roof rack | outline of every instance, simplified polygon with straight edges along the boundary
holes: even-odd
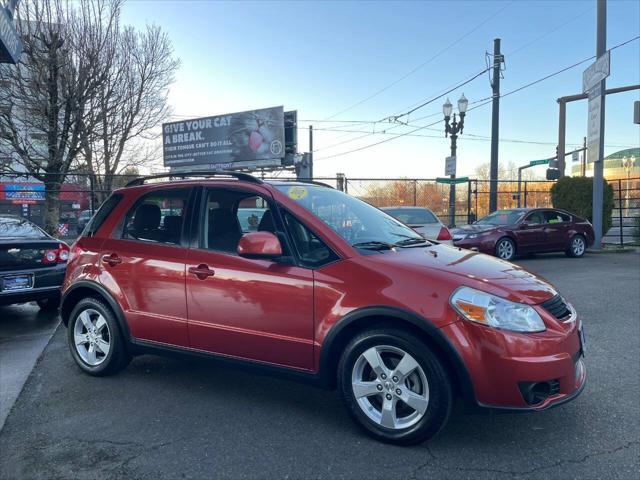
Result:
[[[336,188],[326,183],[312,180],[308,179],[286,178],[273,178],[271,179],[266,179],[269,180],[274,181],[295,182],[307,184],[311,184],[319,186],[327,187],[328,188],[334,189]]]
[[[178,172],[173,172],[162,174],[139,177],[127,183],[124,187],[129,187],[143,185],[145,181],[163,178],[180,178],[184,179],[190,177],[233,177],[239,180],[241,180],[262,185],[263,181],[247,173],[219,170],[215,171],[200,171]]]

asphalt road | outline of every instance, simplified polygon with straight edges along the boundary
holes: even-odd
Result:
[[[471,415],[455,412],[447,428],[430,443],[407,448],[386,445],[370,439],[352,424],[334,393],[299,384],[234,370],[213,362],[199,363],[148,356],[139,357],[120,375],[99,379],[83,375],[74,365],[66,345],[64,326],[56,332],[27,382],[0,435],[0,478],[136,478],[159,479],[196,478],[428,478],[459,479],[578,478],[637,479],[640,466],[640,327],[638,304],[640,288],[640,254],[636,253],[590,255],[577,261],[560,255],[542,256],[521,261],[527,268],[548,278],[573,302],[585,321],[588,345],[587,356],[588,384],[582,395],[572,403],[538,414]]]

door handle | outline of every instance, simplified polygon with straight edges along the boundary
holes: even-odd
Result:
[[[208,277],[215,275],[215,271],[211,269],[205,264],[201,264],[196,267],[189,267],[188,271],[196,276],[199,280],[204,280]]]
[[[111,253],[113,254],[102,256],[102,261],[113,267],[117,265],[122,263],[122,259],[115,253]]]

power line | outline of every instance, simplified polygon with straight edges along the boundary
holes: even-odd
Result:
[[[508,143],[515,143],[537,145],[554,146],[558,143],[554,141],[539,141],[522,139],[502,138],[498,141]],[[396,135],[384,130],[377,132],[369,132],[361,130],[328,130],[320,128],[314,128],[314,132],[319,131],[341,132],[350,133],[363,133],[368,134],[365,136],[374,135]],[[491,137],[490,136],[465,133],[464,137],[460,138],[473,141],[490,141]],[[435,138],[440,139],[444,137],[441,135],[409,134],[405,136],[428,138]],[[606,147],[611,148],[632,148],[632,146],[620,144],[607,144]],[[567,146],[576,147],[581,147],[583,144],[577,144],[567,143]],[[435,131],[441,131],[431,128],[425,128],[426,130]],[[330,148],[326,147],[322,150]]]
[[[328,120],[340,115],[366,102],[375,97],[404,80],[440,56],[444,53],[458,44],[467,37],[476,31],[495,17],[511,5],[516,0],[512,0],[506,4],[466,33],[425,61],[404,75],[365,98],[330,116],[325,119]]]
[[[402,133],[378,142],[340,153],[318,158],[316,160],[328,159],[353,153],[379,145],[403,137],[440,123],[444,120],[439,120],[435,122],[424,126],[421,126],[409,132]],[[504,94],[500,95],[500,97],[505,97],[523,90],[543,81],[546,80],[595,58],[595,56],[587,58],[539,79],[517,88]],[[467,110],[471,111],[493,102],[492,96],[476,101],[477,105],[473,106]],[[626,45],[640,38],[640,34],[609,49],[612,51]]]

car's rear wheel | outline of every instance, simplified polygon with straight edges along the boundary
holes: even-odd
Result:
[[[516,254],[516,245],[514,241],[506,237],[502,237],[496,244],[495,250],[496,256],[504,260],[510,261],[514,259]]]
[[[113,314],[109,307],[100,300],[92,297],[81,300],[75,307],[70,316],[68,328],[68,342],[73,358],[81,369],[90,375],[101,376],[115,373],[123,368],[129,363],[130,359],[125,347],[123,338]]]
[[[370,434],[382,441],[399,444],[414,444],[430,439],[442,429],[448,420],[453,402],[452,387],[446,371],[435,354],[431,352],[428,346],[403,330],[382,328],[363,332],[347,345],[338,366],[338,383],[341,396],[346,407],[352,418]]]
[[[41,310],[49,311],[58,310],[60,302],[60,297],[48,297],[50,298],[45,298],[37,300],[36,302],[38,306]]]
[[[583,256],[586,250],[586,241],[584,237],[579,234],[575,234],[570,240],[569,245],[566,251],[566,255],[573,258],[578,258]]]

